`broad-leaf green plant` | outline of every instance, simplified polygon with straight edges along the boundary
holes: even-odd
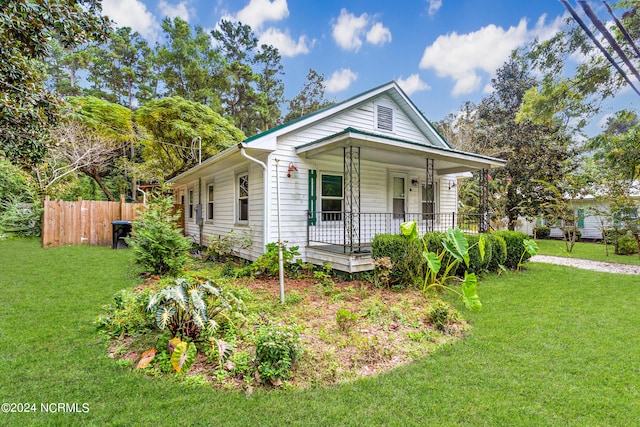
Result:
[[[170,360],[171,364],[176,372],[181,373],[186,373],[195,361],[197,353],[196,345],[192,342],[181,341],[176,344],[171,355]]]
[[[229,313],[242,305],[231,303],[227,295],[223,293],[222,289],[209,281],[203,282],[196,280],[189,280],[182,278],[177,278],[174,286],[167,286],[151,297],[147,309],[155,314],[156,324],[160,330],[168,329],[174,337],[178,336],[196,340],[201,339],[201,334],[205,333],[209,336],[214,334],[218,326],[217,316],[221,316],[231,321]]]
[[[426,262],[428,267],[424,278],[422,291],[425,293],[432,289],[437,287],[449,290],[461,298],[466,307],[479,312],[483,308],[477,292],[477,278],[475,274],[465,271],[460,291],[446,284],[451,280],[460,280],[454,274],[458,265],[462,262],[468,269],[469,265],[469,246],[465,236],[459,228],[453,229],[449,228],[442,240],[443,248],[436,252],[430,251],[424,239],[420,237],[416,221],[412,221],[400,224],[401,232],[409,241],[419,239],[422,243],[423,248],[422,255]],[[484,259],[485,251],[485,241],[482,234],[477,244],[482,259]]]
[[[518,271],[523,264],[523,261],[526,254],[529,254],[530,257],[535,256],[538,252],[539,249],[536,242],[532,239],[524,239],[523,242],[523,246],[524,248],[522,254],[518,263],[517,269]]]

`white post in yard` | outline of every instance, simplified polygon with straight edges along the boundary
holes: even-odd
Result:
[[[277,228],[278,250],[279,273],[280,295],[281,304],[284,304],[284,273],[283,250],[283,244],[281,238],[281,229],[280,222],[281,224],[280,211],[280,202],[279,179],[279,159],[275,158],[276,170],[276,184],[277,192],[276,190],[277,206],[277,220],[278,224]]]

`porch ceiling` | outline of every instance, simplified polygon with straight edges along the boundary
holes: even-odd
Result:
[[[425,145],[420,143],[374,134],[367,133],[353,128],[349,128],[344,131],[326,138],[296,147],[297,154],[310,159],[325,155],[333,155],[342,156],[344,147],[351,145],[361,147],[360,155],[362,160],[398,165],[415,168],[425,168],[425,159],[429,158],[434,160],[434,168],[439,175],[466,172],[483,169],[489,169],[502,166],[506,163],[502,160],[486,156],[462,152],[446,148]]]

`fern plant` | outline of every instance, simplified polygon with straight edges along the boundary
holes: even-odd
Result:
[[[167,286],[151,297],[147,309],[155,314],[156,324],[160,330],[168,329],[174,336],[198,340],[204,332],[209,336],[213,335],[218,327],[217,317],[223,316],[229,321],[233,321],[229,315],[232,311],[241,309],[243,303],[232,295],[225,294],[220,287],[216,286],[209,281],[203,282],[178,278],[173,286]]]

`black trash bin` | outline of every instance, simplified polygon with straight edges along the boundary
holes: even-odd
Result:
[[[125,242],[124,238],[130,236],[132,228],[132,221],[112,221],[112,248],[115,249],[127,247],[126,240]]]

